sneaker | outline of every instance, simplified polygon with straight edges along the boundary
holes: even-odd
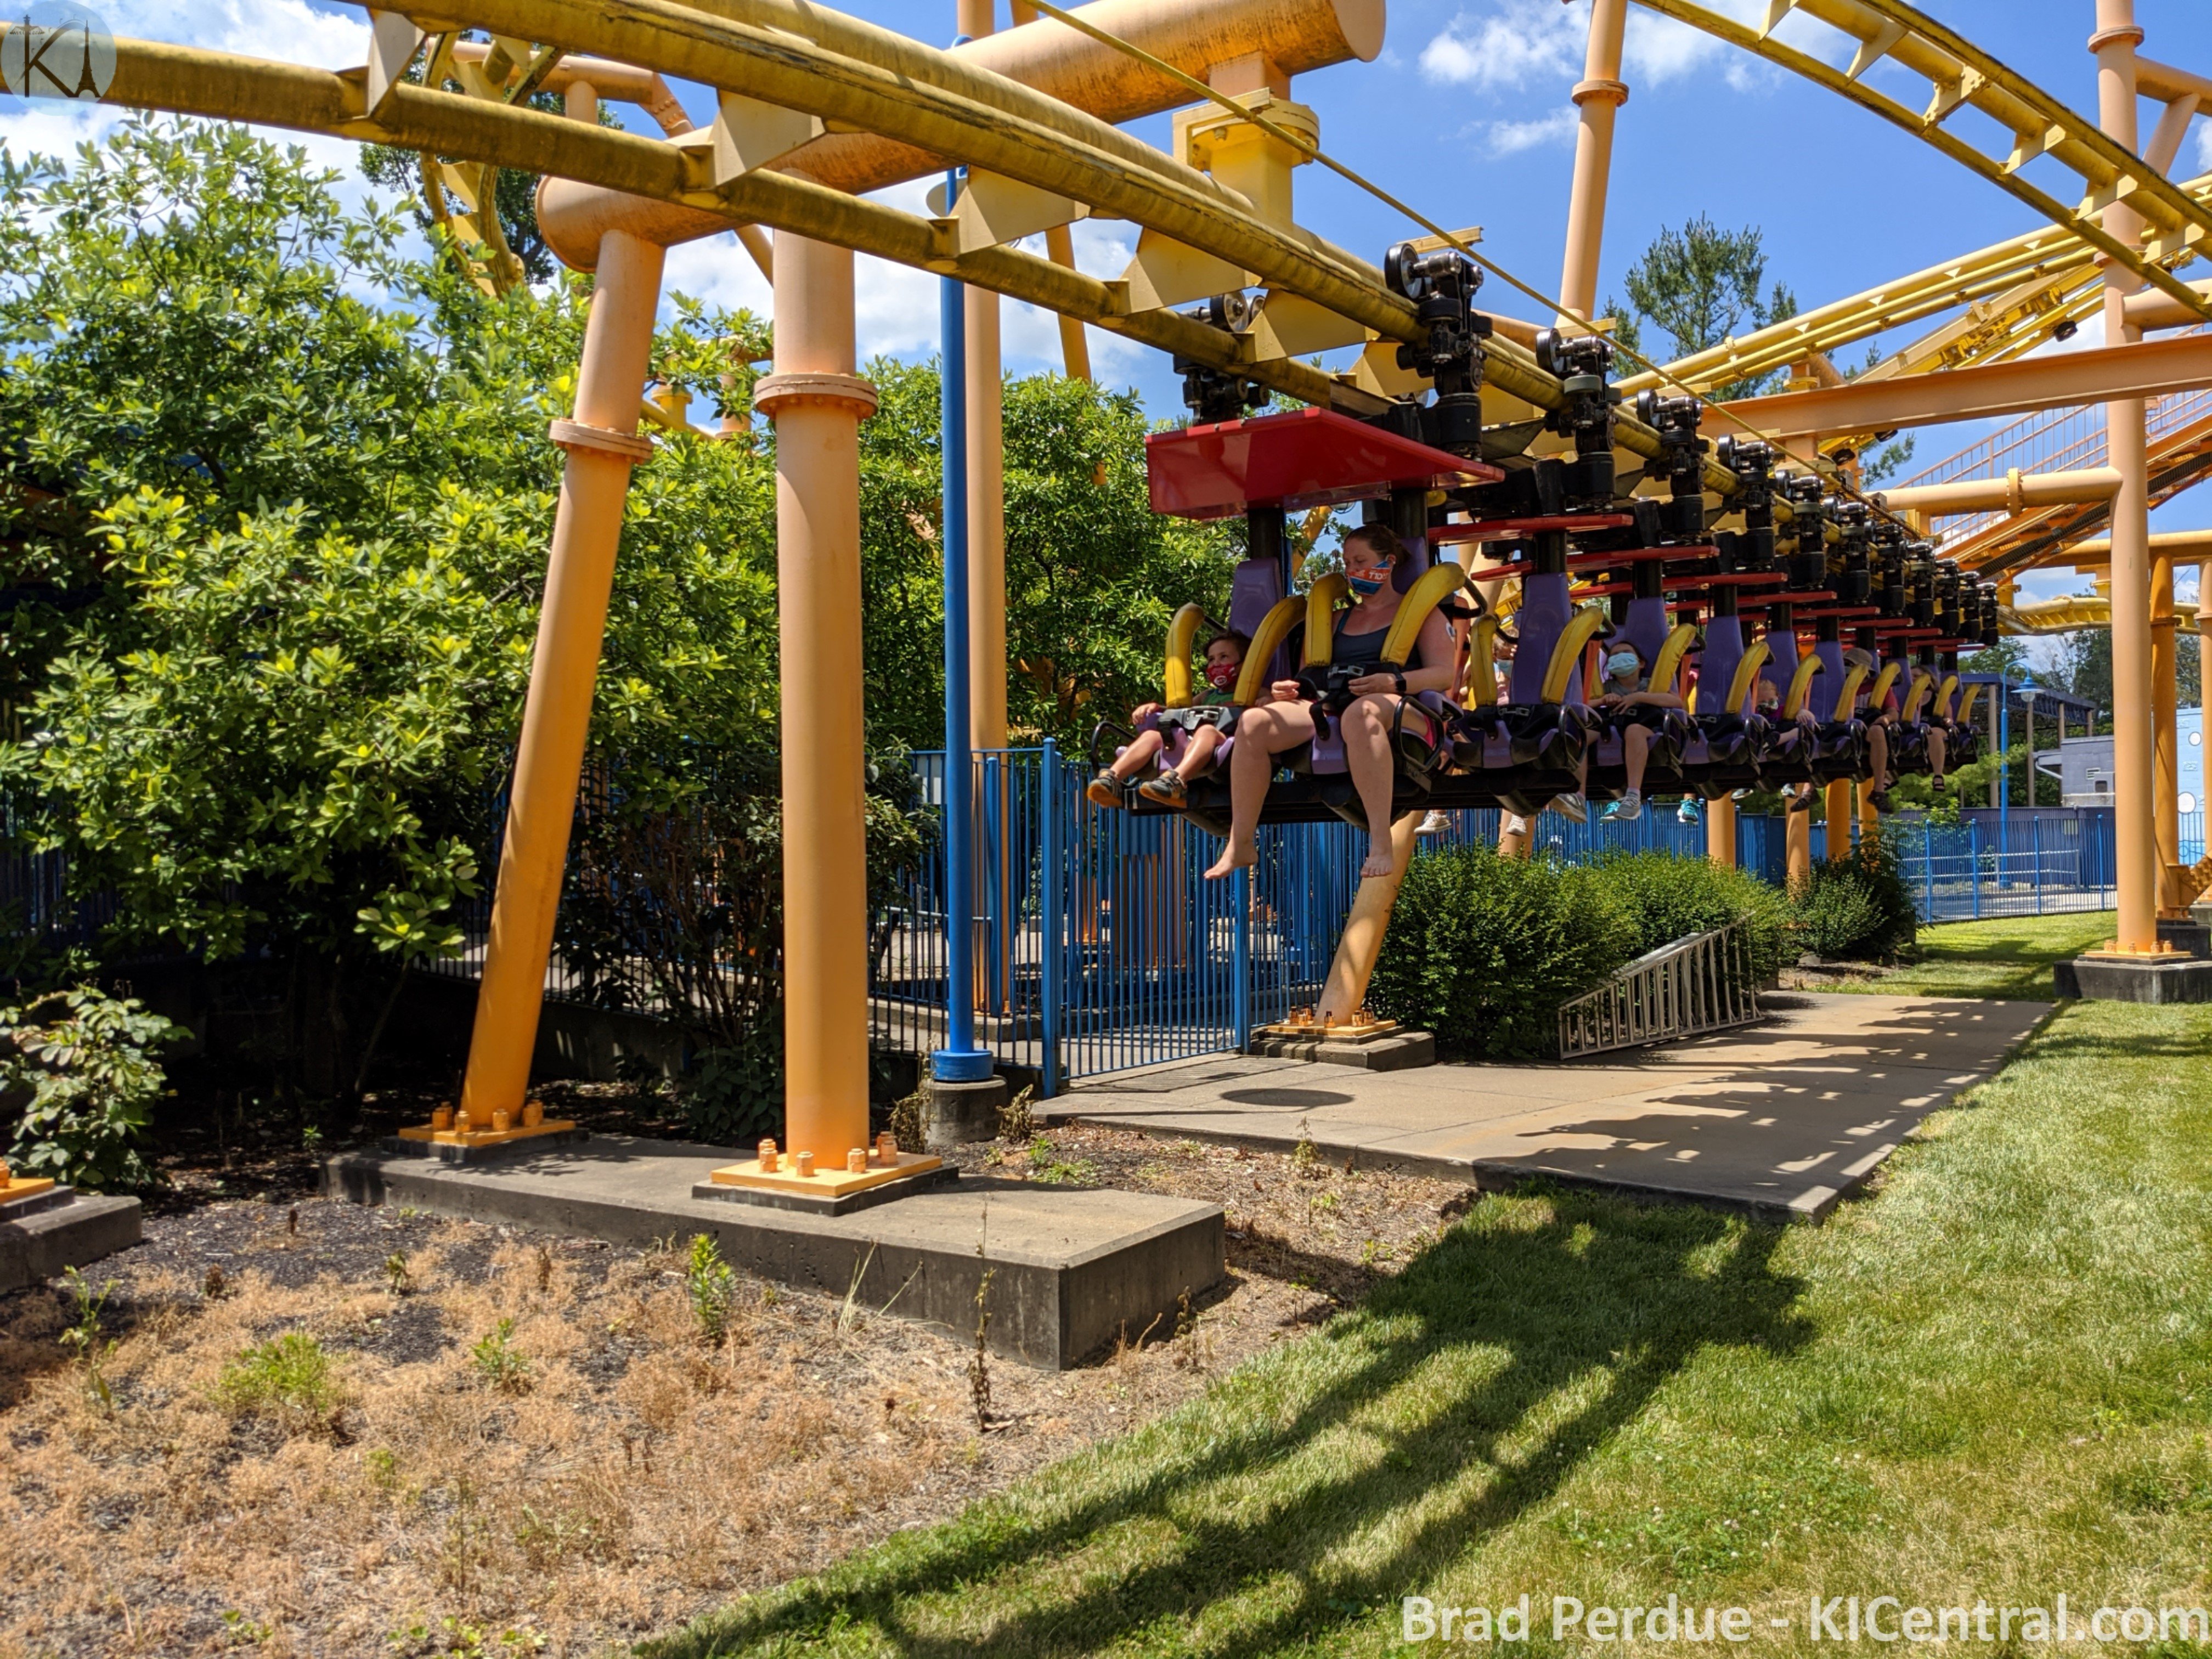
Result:
[[[1587,823],[1589,816],[1587,801],[1580,791],[1573,793],[1559,795],[1552,801],[1550,809],[1571,823],[1579,824]]]
[[[1809,812],[1814,803],[1814,793],[1809,789],[1805,789],[1793,798],[1788,809],[1790,813]]]
[[[1697,825],[1702,822],[1701,812],[1695,798],[1685,797],[1679,804],[1676,811],[1677,822],[1685,825]]]
[[[1109,809],[1120,809],[1123,805],[1121,781],[1109,769],[1101,769],[1085,787],[1085,798],[1095,805]]]
[[[1445,833],[1449,828],[1449,820],[1441,810],[1431,808],[1425,815],[1416,829],[1417,836],[1431,836]]]
[[[1626,792],[1601,814],[1601,822],[1632,821],[1641,817],[1644,810],[1640,792],[1632,789]]]
[[[1170,769],[1138,785],[1138,793],[1147,799],[1179,811],[1186,806],[1188,799],[1187,787],[1177,772]]]
[[[1504,834],[1527,836],[1529,828],[1528,820],[1521,815],[1509,813],[1505,818],[1503,829]]]

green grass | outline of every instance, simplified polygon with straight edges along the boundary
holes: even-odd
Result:
[[[295,1331],[242,1351],[238,1358],[226,1365],[216,1387],[220,1401],[240,1413],[261,1413],[291,1421],[329,1416],[339,1402],[339,1392],[331,1376],[330,1357],[313,1336]]]
[[[1814,1228],[1775,1229],[1720,1212],[1559,1191],[1487,1198],[1364,1306],[1224,1376],[1205,1396],[933,1529],[917,1530],[647,1647],[659,1659],[744,1653],[921,1656],[1378,1654],[1395,1649],[1401,1595],[1495,1607],[1529,1594],[1539,1617],[1520,1654],[1615,1650],[1549,1638],[1549,1596],[1628,1606],[1666,1599],[1753,1609],[1752,1652],[1802,1650],[1812,1591],[1942,1605],[2047,1606],[2063,1589],[2074,1607],[2212,1600],[2212,1010],[2081,1002],[2059,1012],[2001,1074],[1936,1118],[1893,1161],[1881,1190]],[[2047,948],[2022,938],[2014,960]]]
[[[2042,1000],[2055,998],[2051,964],[2100,945],[2112,936],[2115,920],[2112,912],[2087,912],[1922,927],[1916,939],[1921,960],[1872,980],[1832,988],[1841,990],[1884,994]]]

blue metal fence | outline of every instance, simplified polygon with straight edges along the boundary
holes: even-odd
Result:
[[[2117,902],[2112,810],[2108,808],[2056,808],[1969,811],[1957,825],[1938,825],[1916,817],[1894,819],[1887,826],[1923,921],[1930,922],[2111,908]],[[2191,815],[2195,823],[2184,823],[2185,845],[2192,831],[2202,842],[2201,815]]]
[[[1353,895],[1365,837],[1340,823],[1264,827],[1258,838],[1259,862],[1247,876],[1213,883],[1202,878],[1222,843],[1182,820],[1099,809],[1083,796],[1087,769],[1051,745],[975,754],[973,834],[975,904],[975,1041],[1004,1063],[1035,1069],[1052,1093],[1075,1079],[1238,1048],[1254,1025],[1280,1019],[1317,998]],[[947,975],[944,851],[940,842],[908,881],[897,906],[877,923],[871,991],[872,1033],[884,1045],[925,1054],[945,1042]],[[1666,808],[1651,808],[1635,822],[1576,823],[1547,812],[1533,826],[1533,849],[1577,864],[1613,850],[1703,856],[1706,831]],[[1739,858],[1747,866],[1783,875],[1781,820],[1739,818]],[[1495,844],[1500,824],[1495,810],[1449,812],[1427,845]],[[944,755],[932,750],[915,756],[923,800],[940,809],[945,798]]]

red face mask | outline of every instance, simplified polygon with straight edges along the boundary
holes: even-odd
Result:
[[[1207,681],[1217,689],[1226,690],[1233,687],[1241,673],[1242,664],[1237,663],[1207,664],[1205,672]]]

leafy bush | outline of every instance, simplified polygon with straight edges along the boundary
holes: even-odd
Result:
[[[143,1186],[154,1177],[140,1151],[149,1125],[149,1106],[165,1088],[165,1075],[150,1052],[181,1036],[177,1028],[134,1000],[112,998],[89,986],[42,996],[20,1008],[0,1009],[0,1110],[20,1109],[8,1158],[12,1167],[92,1191]]]
[[[1771,982],[1780,967],[1791,915],[1786,896],[1747,871],[1718,866],[1705,859],[1649,852],[1607,857],[1595,867],[1638,927],[1638,953],[1651,951],[1684,938],[1741,921],[1746,923],[1753,969],[1759,982]]]
[[[1871,961],[1893,959],[1912,945],[1917,933],[1917,917],[1911,890],[1903,878],[1894,848],[1885,841],[1875,841],[1844,855],[1816,863],[1801,890],[1792,896],[1804,946],[1823,958]]]
[[[1442,1047],[1466,1057],[1490,1060],[1547,1058],[1556,1053],[1556,1011],[1562,1002],[1588,990],[1638,952],[1638,923],[1601,872],[1539,860],[1507,860],[1480,846],[1425,854],[1415,860],[1401,889],[1388,939],[1370,985],[1369,1002],[1380,1013],[1433,1031]]]
[[[271,1416],[292,1427],[327,1416],[337,1408],[339,1395],[331,1375],[330,1358],[315,1338],[297,1331],[246,1349],[237,1359],[226,1365],[216,1384],[217,1399],[237,1413]]]
[[[527,1357],[512,1345],[514,1320],[504,1317],[470,1350],[471,1360],[481,1380],[497,1391],[513,1395],[526,1394],[531,1387],[531,1364]]]

